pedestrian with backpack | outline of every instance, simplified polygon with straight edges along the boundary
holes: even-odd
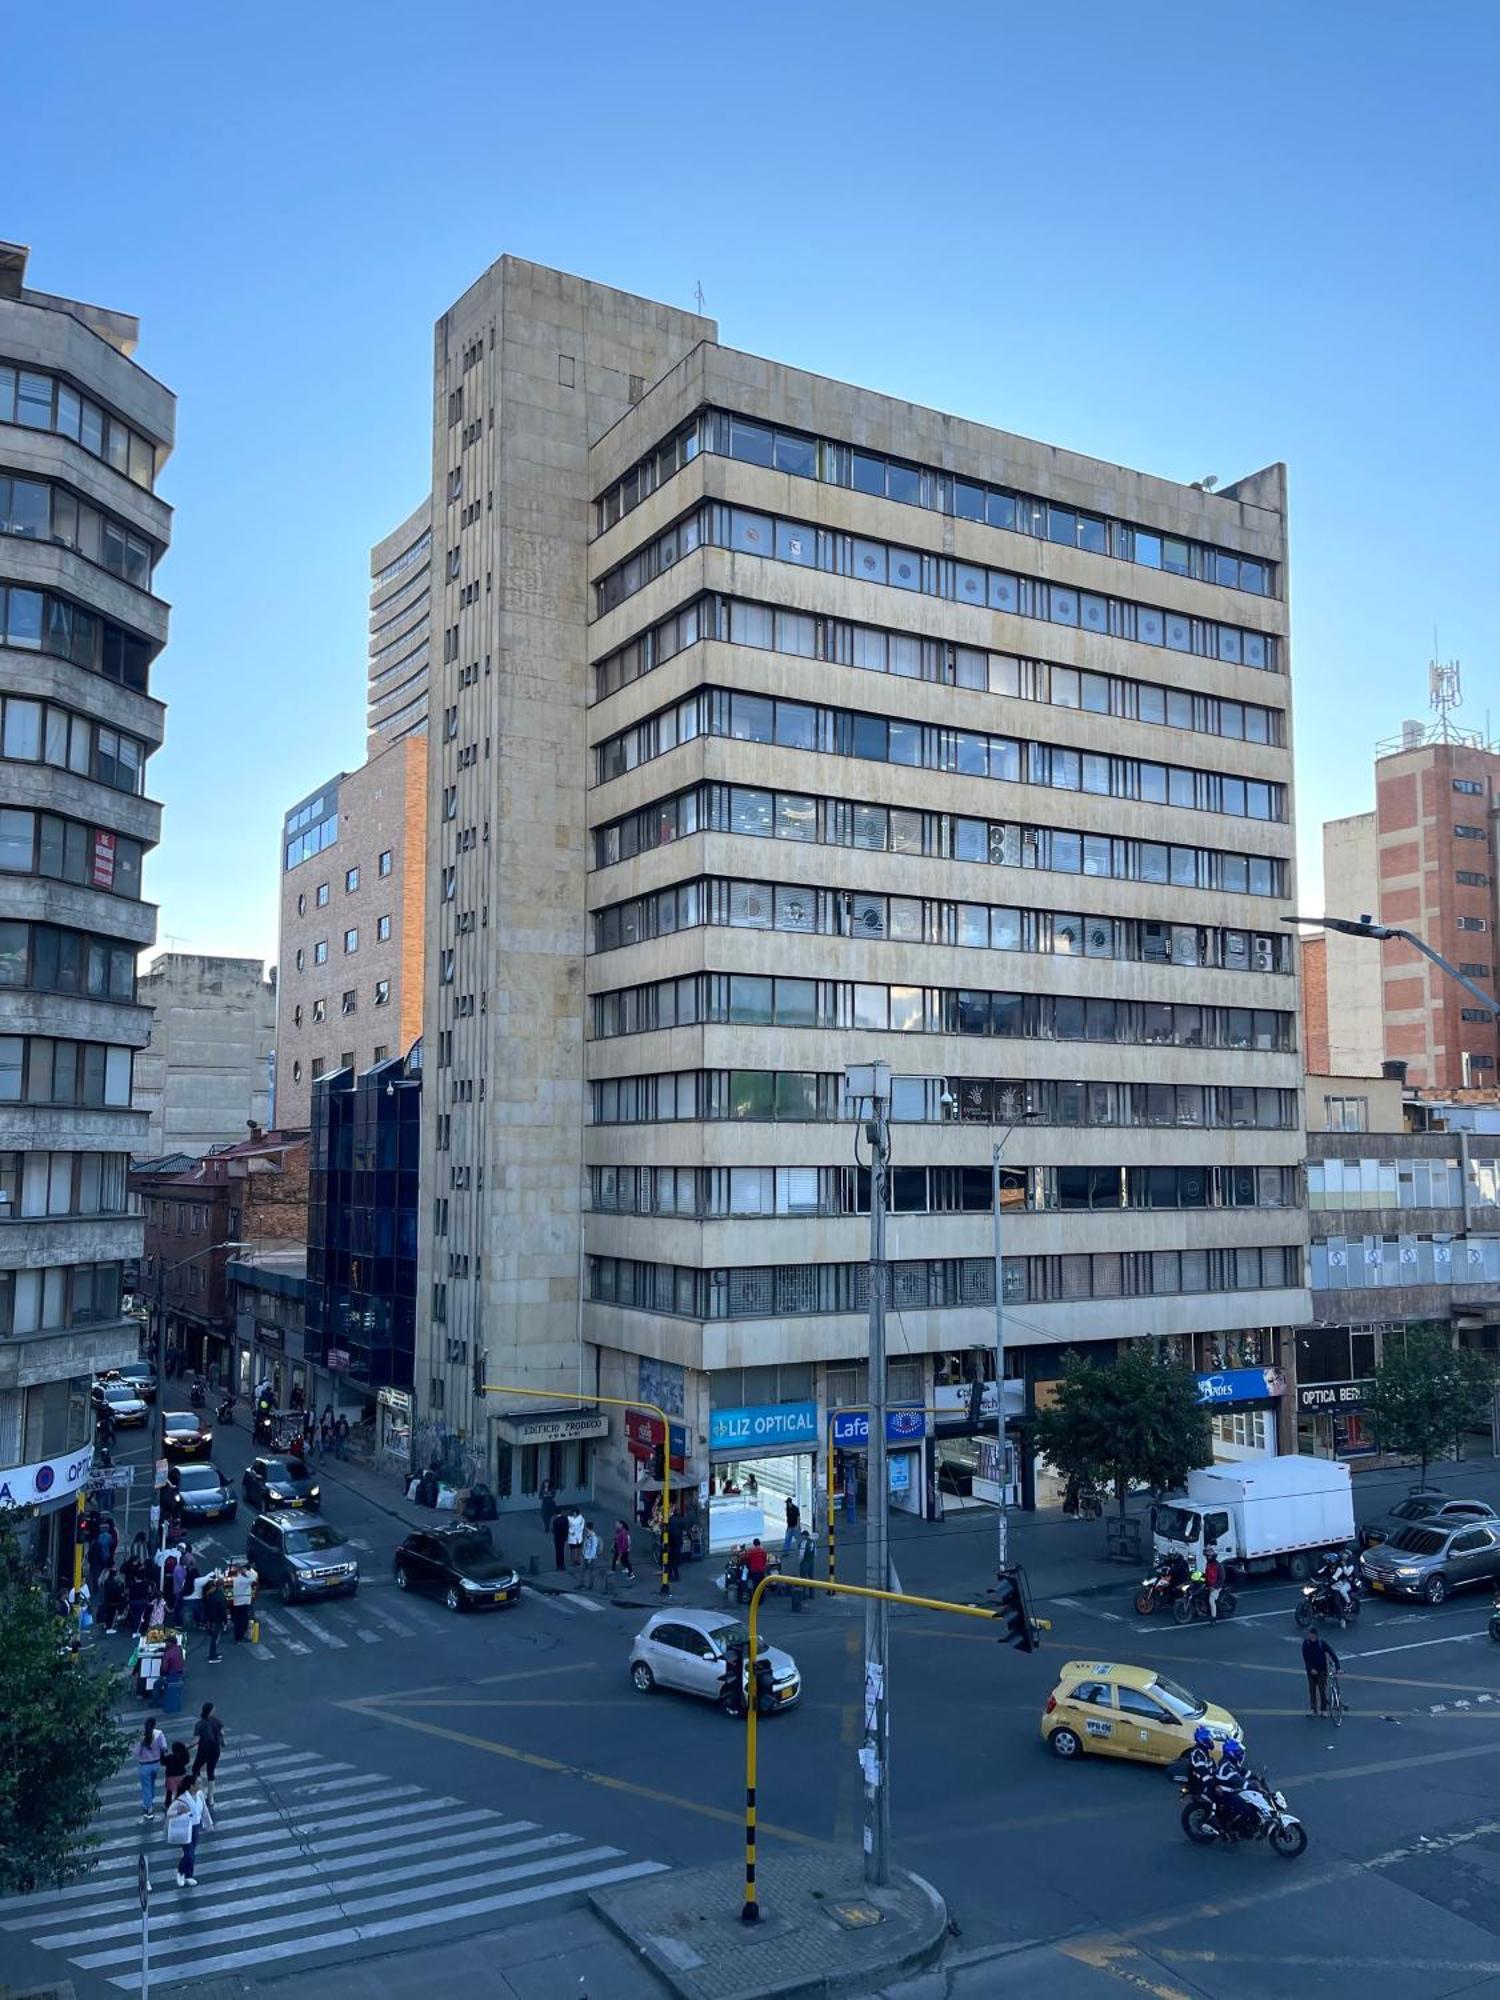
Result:
[[[134,1747],[134,1756],[138,1767],[143,1819],[154,1818],[155,1794],[157,1775],[167,1751],[166,1737],[158,1727],[154,1716],[146,1716],[141,1736]]]
[[[212,1701],[203,1704],[198,1718],[193,1727],[193,1736],[196,1747],[191,1773],[193,1781],[203,1778],[206,1794],[211,1800],[218,1762],[223,1750],[226,1732],[221,1719],[217,1715]]]
[[[210,1640],[208,1664],[217,1664],[221,1662],[220,1646],[224,1632],[229,1622],[229,1608],[222,1580],[217,1574],[208,1580],[202,1594],[202,1619]]]

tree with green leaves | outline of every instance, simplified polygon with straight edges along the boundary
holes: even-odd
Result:
[[[1457,1453],[1462,1430],[1479,1415],[1496,1382],[1493,1364],[1485,1355],[1456,1344],[1448,1333],[1434,1330],[1410,1334],[1401,1345],[1387,1339],[1380,1364],[1375,1370],[1368,1402],[1380,1450],[1419,1459],[1422,1481],[1425,1485],[1430,1460]]]
[[[8,1522],[0,1512],[0,1893],[26,1892],[66,1884],[89,1868],[97,1838],[89,1831],[99,1807],[101,1786],[120,1766],[128,1741],[113,1722],[114,1691],[113,1675],[86,1650],[71,1651],[67,1630],[23,1553]]]
[[[1213,1461],[1209,1416],[1198,1399],[1197,1378],[1189,1368],[1160,1358],[1150,1341],[1131,1342],[1112,1365],[1102,1366],[1073,1353],[1063,1356],[1063,1372],[1054,1403],[1038,1412],[1034,1431],[1038,1448],[1064,1476],[1081,1484],[1111,1484],[1123,1519],[1128,1489],[1136,1483],[1160,1492],[1181,1485],[1189,1470]]]

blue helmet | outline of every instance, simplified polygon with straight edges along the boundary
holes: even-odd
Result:
[[[1211,1749],[1215,1740],[1213,1732],[1207,1725],[1201,1724],[1195,1729],[1193,1740],[1196,1746],[1206,1750]]]
[[[1225,1737],[1221,1747],[1221,1761],[1238,1764],[1243,1762],[1245,1758],[1244,1746],[1235,1737]]]

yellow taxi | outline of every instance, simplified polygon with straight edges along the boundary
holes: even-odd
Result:
[[[1057,1757],[1069,1761],[1087,1753],[1169,1765],[1192,1747],[1195,1729],[1206,1724],[1217,1739],[1243,1735],[1234,1717],[1224,1708],[1201,1700],[1170,1678],[1151,1668],[1127,1664],[1079,1660],[1067,1662],[1040,1719],[1043,1740]]]

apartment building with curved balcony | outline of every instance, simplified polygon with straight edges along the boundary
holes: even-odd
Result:
[[[156,936],[156,909],[143,898],[143,862],[160,835],[160,806],[151,798],[146,765],[163,738],[164,707],[152,692],[154,663],[167,639],[168,607],[154,590],[154,568],[169,544],[171,513],[154,486],[174,440],[175,398],[132,359],[139,327],[131,316],[28,288],[25,249],[0,244],[0,1478],[10,1477],[17,1499],[59,1500],[57,1459],[88,1442],[90,1373],[136,1354],[135,1322],[122,1314],[122,1286],[142,1253],[141,1221],[128,1212],[127,1163],[146,1135],[146,1115],[131,1108],[134,1055],[148,1041],[149,1013],[137,1000],[136,957]]]
[[[425,730],[428,716],[431,575],[432,503],[428,495],[406,520],[375,545],[371,552],[367,718],[367,755],[371,757],[401,738]]]

